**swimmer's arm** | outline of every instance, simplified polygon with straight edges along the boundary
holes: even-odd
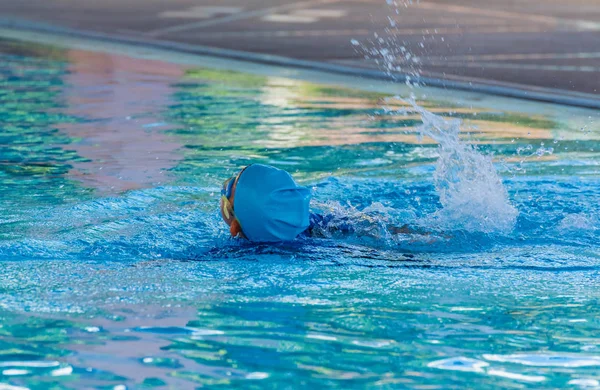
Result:
[[[404,226],[399,227],[391,225],[388,226],[388,231],[393,234],[404,234],[414,236],[419,236],[426,237],[428,241],[434,242],[440,239],[450,239],[454,237],[449,234],[442,232],[435,232],[435,233],[418,228],[412,227],[407,224],[402,225]]]
[[[395,234],[411,234],[424,235],[428,236],[432,233],[425,231],[421,229],[414,228],[408,225],[409,224],[404,224],[404,225],[400,227],[392,225],[388,225],[387,229],[390,233]]]
[[[341,234],[342,235],[348,235],[356,233],[356,230],[354,226],[348,218],[342,218],[337,220],[335,224],[329,223],[335,218],[331,215],[324,215],[311,213],[311,227],[307,230],[308,236],[321,236],[324,232]],[[387,230],[390,234],[397,235],[401,234],[408,235],[423,236],[428,237],[432,236],[432,232],[405,224],[401,226],[389,225],[386,226]],[[379,233],[365,229],[360,229],[360,234],[364,236],[369,236],[375,238],[379,238],[380,237]],[[441,237],[450,238],[449,236],[443,235]]]

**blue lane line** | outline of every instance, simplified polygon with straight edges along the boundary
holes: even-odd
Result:
[[[405,74],[395,72],[391,74],[380,70],[366,69],[320,62],[295,59],[276,55],[253,53],[205,46],[153,39],[146,39],[135,37],[129,37],[75,29],[46,24],[15,19],[0,18],[0,27],[4,28],[37,32],[116,43],[178,51],[186,53],[211,56],[285,67],[290,68],[300,68],[381,80],[397,81],[405,79]],[[428,77],[422,77],[418,80],[426,86],[475,92],[508,97],[581,107],[600,109],[600,96],[584,93],[572,92],[556,89],[523,86],[521,89],[496,83],[465,82]]]

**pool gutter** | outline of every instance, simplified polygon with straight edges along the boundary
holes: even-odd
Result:
[[[0,18],[0,29],[5,29],[49,34],[60,37],[78,38],[102,42],[131,45],[141,48],[150,48],[177,51],[183,53],[215,57],[267,65],[318,71],[334,74],[358,77],[368,79],[390,81],[404,80],[404,73],[392,73],[378,70],[346,66],[329,63],[296,59],[281,56],[248,52],[168,41],[110,34],[63,27],[48,24],[16,19]],[[476,81],[452,80],[430,77],[421,77],[420,82],[429,87],[474,92],[492,95],[586,108],[600,109],[600,97],[590,94],[546,88],[533,87],[481,80]]]

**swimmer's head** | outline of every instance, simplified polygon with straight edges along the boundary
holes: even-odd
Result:
[[[240,236],[256,242],[275,242],[292,240],[309,227],[309,214],[310,192],[306,187],[299,186],[287,172],[274,167],[260,164],[254,164],[245,168],[236,175],[225,181],[222,188],[221,205],[221,214],[223,219],[230,227],[230,232],[233,237]]]

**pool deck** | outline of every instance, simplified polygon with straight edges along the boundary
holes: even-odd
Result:
[[[390,28],[389,16],[395,15],[384,0],[174,0],[167,1],[149,0],[106,1],[86,0],[67,2],[59,0],[0,0],[0,26],[25,25],[51,26],[142,41],[181,44],[288,58],[305,62],[323,64],[330,69],[354,69],[367,76],[378,72],[378,66],[351,43],[352,38],[369,46],[375,34],[383,38],[390,37],[419,58],[422,75],[427,78],[446,81],[448,86],[482,85],[499,90],[509,89],[554,96],[561,95],[600,103],[600,3],[596,0],[560,0],[504,2],[492,0],[426,0],[399,7],[396,28]],[[401,56],[396,56],[396,65],[409,70],[413,66]]]

